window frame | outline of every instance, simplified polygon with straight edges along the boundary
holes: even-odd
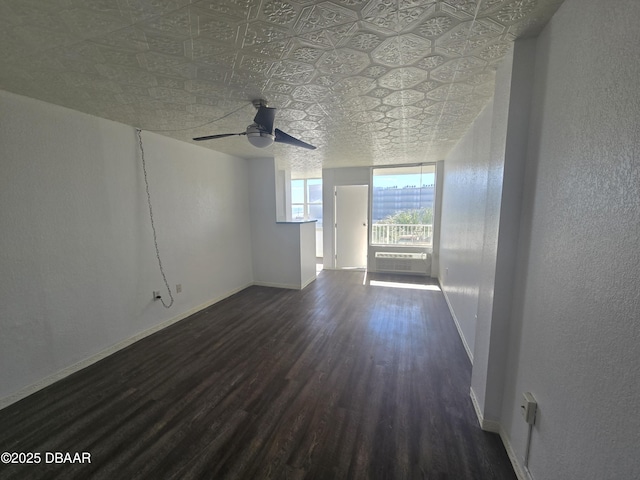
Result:
[[[370,181],[369,226],[369,246],[376,249],[385,248],[401,249],[408,248],[423,248],[432,249],[434,242],[434,229],[436,224],[437,178],[438,171],[436,162],[426,162],[422,163],[391,165],[387,165],[371,167],[370,174]],[[374,243],[374,225],[379,225],[379,223],[374,223],[374,196],[375,192],[374,179],[374,171],[389,170],[408,168],[413,168],[416,167],[423,168],[427,167],[429,172],[420,172],[420,175],[433,174],[433,187],[432,201],[430,207],[431,211],[430,238],[430,242],[408,243]],[[429,225],[427,224],[415,224],[418,225]]]

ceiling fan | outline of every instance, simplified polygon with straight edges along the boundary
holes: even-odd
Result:
[[[250,143],[256,147],[261,148],[269,146],[275,142],[287,144],[312,150],[316,149],[316,147],[289,135],[274,127],[274,121],[276,112],[276,108],[268,107],[265,100],[259,99],[252,102],[258,110],[252,124],[248,126],[245,132],[212,135],[193,138],[193,140],[198,141],[209,140],[231,136],[242,135],[246,135]]]

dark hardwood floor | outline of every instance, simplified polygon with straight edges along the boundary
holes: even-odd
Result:
[[[480,430],[469,396],[471,367],[440,291],[425,288],[423,278],[376,276],[374,280],[385,282],[411,282],[422,289],[363,284],[364,272],[323,271],[315,282],[302,291],[257,287],[249,288],[127,348],[0,411],[0,452],[41,452],[42,462],[28,465],[0,464],[1,479],[209,479],[516,479],[499,437]],[[61,464],[45,463],[45,452],[90,452],[91,463]]]

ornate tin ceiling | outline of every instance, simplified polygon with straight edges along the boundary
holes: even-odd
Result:
[[[250,145],[245,137],[230,137],[198,144],[243,157],[273,155],[300,175],[328,167],[421,162],[441,160],[462,135],[493,94],[495,68],[515,38],[538,33],[563,0],[330,0],[0,0],[0,88],[187,141],[193,136],[244,131],[256,113],[250,99],[266,98],[271,106],[279,108],[275,127],[319,147],[315,152],[278,144],[261,151]]]

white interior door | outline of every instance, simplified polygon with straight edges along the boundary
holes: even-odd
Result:
[[[368,225],[368,208],[369,198],[367,185],[336,186],[335,210],[336,236],[336,268],[366,268],[367,264]]]

